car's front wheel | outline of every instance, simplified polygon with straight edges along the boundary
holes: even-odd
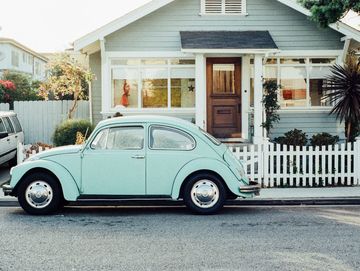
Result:
[[[210,174],[204,173],[206,174],[197,174],[192,177],[188,181],[185,186],[183,198],[186,205],[193,211],[199,214],[211,214],[215,213],[220,210],[223,206],[226,196],[226,191],[222,182],[217,176]]]
[[[25,178],[20,184],[18,190],[18,199],[19,203],[24,210],[28,213],[34,215],[45,215],[50,214],[56,211],[60,206],[62,198],[61,192],[61,188],[57,180],[51,175],[43,172],[35,173],[26,176]]]

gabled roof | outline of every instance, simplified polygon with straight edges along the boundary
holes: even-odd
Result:
[[[10,44],[16,47],[17,47],[22,50],[27,52],[32,55],[44,61],[44,62],[48,62],[48,59],[44,56],[36,52],[20,43],[15,40],[7,38],[0,38],[0,43],[6,44]]]
[[[98,41],[104,39],[104,37],[118,30],[119,30],[149,14],[167,5],[176,0],[152,0],[152,1],[119,18],[92,32],[80,38],[74,42],[74,47],[76,51],[81,50],[87,51],[86,48],[89,50]],[[360,31],[357,30],[342,22],[337,22],[337,23],[329,25],[329,27],[341,33],[347,37],[355,40],[360,42]],[[277,1],[294,9],[302,13],[307,16],[311,15],[310,11],[305,8],[295,0],[277,0]],[[100,48],[97,44],[96,48]]]

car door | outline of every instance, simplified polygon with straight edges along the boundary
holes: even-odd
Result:
[[[199,157],[199,155],[195,150],[196,146],[196,142],[193,136],[186,132],[178,128],[161,125],[151,125],[149,128],[149,147],[147,153],[146,173],[147,175],[147,194],[150,195],[167,196],[171,194],[173,182],[176,176],[182,167],[190,161]]]
[[[9,160],[13,158],[16,154],[17,146],[17,138],[14,127],[13,126],[11,122],[9,117],[3,117],[3,119],[6,129],[8,133],[9,149]]]
[[[9,152],[11,148],[10,141],[9,137],[5,137],[0,139],[0,165],[8,160]],[[0,133],[7,133],[7,132],[3,118],[0,118]]]
[[[132,126],[120,126],[107,128],[100,131],[89,145],[83,152],[82,165],[82,175],[83,195],[95,195],[102,196],[106,199],[106,196],[141,196],[145,195],[145,146],[144,142],[145,134],[145,130],[143,125],[136,125]]]
[[[10,119],[12,123],[15,130],[16,147],[19,142],[21,143],[24,143],[24,134],[22,130],[22,127],[16,115],[12,115],[14,116],[10,116]]]

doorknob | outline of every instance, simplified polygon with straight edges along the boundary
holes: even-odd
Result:
[[[144,159],[145,157],[145,155],[135,155],[131,157],[134,159]]]

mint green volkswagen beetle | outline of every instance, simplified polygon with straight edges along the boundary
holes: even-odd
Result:
[[[60,147],[37,154],[11,170],[11,183],[3,188],[6,195],[16,196],[23,209],[30,214],[39,215],[49,214],[57,210],[65,202],[100,200],[133,199],[168,198],[174,200],[183,199],[186,205],[196,213],[205,214],[211,214],[221,209],[226,199],[239,197],[248,198],[259,194],[259,186],[247,179],[243,166],[224,145],[192,123],[176,118],[153,116],[137,116],[114,118],[100,122],[84,145]]]

